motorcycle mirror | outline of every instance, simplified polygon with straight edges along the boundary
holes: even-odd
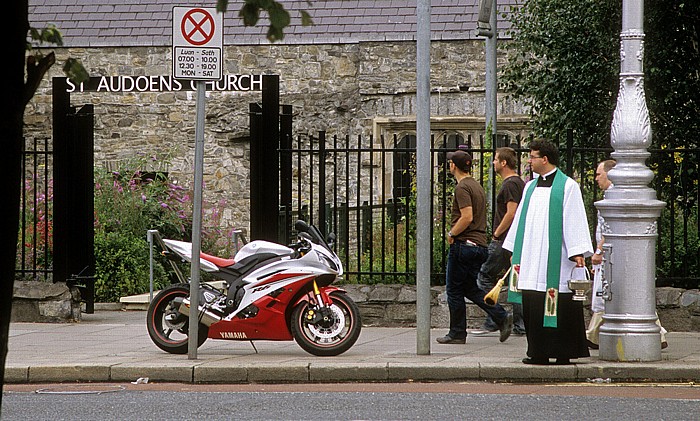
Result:
[[[309,229],[309,227],[307,223],[302,220],[297,220],[295,223],[294,227],[297,232],[302,232],[306,233]]]
[[[329,233],[327,237],[326,242],[330,245],[331,245],[335,242],[336,238],[336,234],[334,233]]]

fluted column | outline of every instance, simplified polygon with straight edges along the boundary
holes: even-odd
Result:
[[[666,203],[656,200],[656,192],[648,186],[655,174],[644,164],[649,155],[648,149],[652,136],[648,111],[645,98],[643,65],[644,47],[643,19],[644,21],[644,0],[623,0],[623,17],[620,47],[621,66],[619,92],[611,129],[611,145],[614,149],[612,155],[618,164],[607,174],[614,186],[605,192],[604,199],[595,204],[606,222],[603,232],[605,237],[604,286],[605,313],[600,331],[600,359],[612,361],[656,361],[661,359],[660,331],[656,324],[655,275],[655,246],[657,238],[657,220]]]

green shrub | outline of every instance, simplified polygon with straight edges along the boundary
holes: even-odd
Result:
[[[148,244],[145,238],[137,238],[126,236],[116,232],[108,233],[96,233],[95,240],[95,248],[96,268],[95,291],[97,302],[118,302],[120,297],[144,293],[149,291],[150,271]],[[165,269],[159,261],[154,260],[154,290],[160,289],[169,283]]]
[[[657,286],[671,286],[679,288],[694,289],[700,287],[697,276],[700,271],[700,263],[698,257],[700,253],[700,234],[698,230],[698,211],[685,213],[685,224],[683,212],[676,210],[675,215],[671,218],[671,211],[667,205],[658,221],[660,231],[664,235],[660,235],[657,245],[657,268]],[[669,235],[672,221],[676,231],[674,236]]]
[[[118,168],[110,169],[99,167],[95,168],[95,237],[97,301],[116,301],[123,296],[144,293],[149,290],[149,252],[146,236],[147,230],[156,229],[163,238],[185,241],[191,241],[192,225],[192,193],[167,177],[168,159],[160,160],[155,157],[137,156],[120,162]],[[231,256],[233,247],[231,236],[220,229],[222,210],[227,204],[222,201],[203,210],[202,227],[202,250],[212,255]],[[156,289],[166,285],[175,276],[162,258],[155,261],[154,278],[158,281]],[[190,267],[188,263],[179,265],[185,276],[189,277]],[[164,268],[168,269],[167,276]]]
[[[191,201],[189,193],[179,185],[168,180],[166,171],[151,171],[145,172],[144,168],[154,167],[155,158],[137,157],[120,163],[116,171],[99,167],[95,168],[95,232],[118,232],[129,237],[145,237],[148,229],[157,229],[164,238],[185,238],[191,230]],[[156,166],[167,168],[168,162],[161,162]]]

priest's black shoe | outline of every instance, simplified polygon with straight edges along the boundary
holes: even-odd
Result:
[[[567,358],[562,358],[564,359],[557,358],[555,364],[556,365],[570,365],[573,363]]]
[[[549,359],[543,358],[537,358],[527,357],[522,359],[523,364],[534,365],[549,365]]]
[[[599,349],[599,345],[594,343],[591,341],[587,339],[586,341],[589,349],[595,349],[593,350]]]
[[[465,344],[466,342],[466,338],[454,338],[448,335],[445,335],[447,336],[437,338],[436,341],[441,344]]]

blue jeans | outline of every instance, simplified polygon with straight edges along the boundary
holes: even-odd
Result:
[[[480,268],[477,284],[483,290],[488,293],[495,285],[500,276],[509,268],[511,254],[509,251],[502,248],[502,241],[498,240],[492,240],[488,247],[488,256],[486,260]],[[518,330],[525,331],[522,313],[522,304],[513,304],[514,327]],[[488,315],[484,324],[484,328],[490,330],[496,330],[498,326],[490,315]]]
[[[477,286],[477,280],[479,271],[488,254],[486,248],[470,245],[460,242],[456,242],[450,245],[446,271],[446,286],[447,300],[450,313],[450,329],[448,336],[461,339],[467,337],[466,322],[466,310],[465,297],[484,310],[500,325],[506,321],[507,313],[503,307],[498,304],[491,306],[484,303],[485,292]]]

